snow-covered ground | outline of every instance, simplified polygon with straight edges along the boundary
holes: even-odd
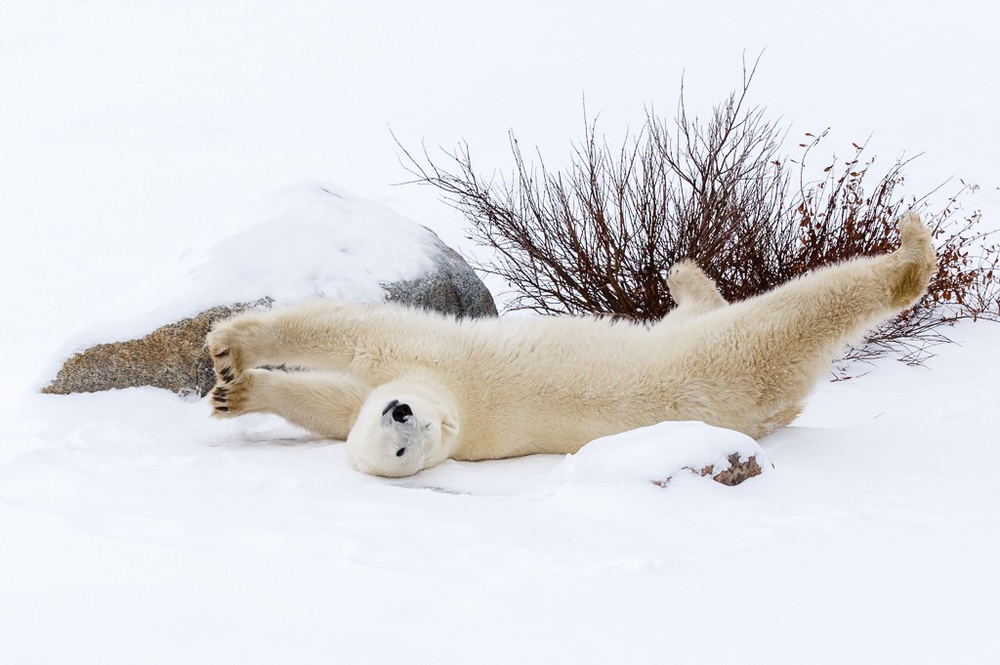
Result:
[[[644,104],[672,112],[682,72],[690,107],[706,110],[740,82],[740,56],[766,50],[753,91],[754,99],[791,124],[791,136],[832,126],[830,146],[865,140],[882,159],[925,152],[909,169],[909,191],[920,195],[949,176],[982,186],[966,203],[1000,228],[996,69],[1000,62],[994,6],[984,2],[916,5],[902,2],[791,5],[782,2],[612,3],[303,2],[181,0],[143,3],[4,0],[0,5],[0,278],[6,357],[0,400],[0,663],[513,662],[990,663],[1000,622],[1000,545],[998,325],[967,325],[922,369],[885,360],[855,380],[822,384],[795,425],[761,442],[773,470],[734,489],[683,475],[661,489],[644,478],[641,461],[671,462],[642,435],[572,460],[542,457],[484,463],[449,463],[408,480],[378,480],[350,470],[342,445],[315,440],[272,418],[210,421],[207,406],[152,389],[67,397],[43,396],[33,391],[54,355],[101,311],[262,190],[300,179],[329,180],[419,221],[467,253],[461,219],[427,188],[391,186],[405,179],[389,129],[407,146],[469,144],[481,169],[508,168],[507,129],[557,164],[581,133],[583,102],[612,138],[642,121]],[[706,431],[675,426],[664,430],[686,445]]]

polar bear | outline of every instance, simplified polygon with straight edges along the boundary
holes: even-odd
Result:
[[[391,477],[408,476],[448,459],[469,460],[496,459],[538,453],[573,453],[593,439],[666,420],[697,420],[759,438],[792,421],[837,352],[872,327],[916,302],[924,292],[937,263],[929,230],[912,211],[899,220],[901,247],[887,256],[858,258],[811,272],[762,295],[729,305],[693,262],[674,265],[667,282],[679,306],[661,321],[649,326],[597,318],[538,317],[462,320],[396,306],[309,302],[267,312],[245,314],[216,325],[206,340],[219,378],[210,398],[217,417],[232,417],[251,412],[271,412],[322,436],[346,441],[352,463],[360,472]],[[274,366],[301,367],[309,372],[266,369]]]

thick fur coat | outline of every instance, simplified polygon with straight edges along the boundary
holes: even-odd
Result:
[[[792,421],[837,352],[876,325],[919,300],[936,267],[930,233],[915,213],[908,213],[900,220],[901,248],[886,256],[857,259],[822,268],[762,295],[732,305],[725,302],[711,281],[692,263],[675,264],[667,282],[679,306],[656,325],[646,326],[592,318],[544,317],[462,320],[394,306],[311,302],[269,312],[245,314],[217,325],[207,339],[219,379],[212,396],[215,416],[230,417],[250,412],[272,412],[325,437],[346,439],[352,461],[360,471],[385,476],[407,476],[451,458],[465,460],[495,459],[537,453],[573,453],[595,438],[667,420],[697,420],[759,438]],[[284,365],[310,371],[283,371],[263,368]]]

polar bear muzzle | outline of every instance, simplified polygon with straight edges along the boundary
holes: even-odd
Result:
[[[386,405],[381,414],[385,416],[391,412],[391,417],[394,422],[404,423],[413,416],[413,412],[411,408],[408,404],[400,404],[398,400],[393,400]]]

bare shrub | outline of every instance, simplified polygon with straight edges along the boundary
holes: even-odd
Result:
[[[907,198],[901,193],[907,161],[899,160],[881,177],[872,176],[874,159],[865,157],[865,146],[856,144],[846,162],[835,158],[812,178],[806,163],[826,134],[807,134],[797,161],[780,153],[786,132],[746,100],[754,70],[744,70],[743,86],[714,109],[707,123],[688,115],[682,91],[677,114],[670,123],[649,113],[640,131],[615,151],[597,137],[596,123],[585,121],[584,141],[574,147],[571,164],[565,172],[550,172],[539,155],[537,165],[527,162],[514,135],[509,136],[514,165],[511,176],[483,178],[473,165],[468,145],[462,142],[455,152],[445,152],[446,167],[433,161],[425,149],[420,160],[401,147],[414,182],[434,186],[469,220],[473,239],[494,251],[495,262],[478,267],[505,280],[517,291],[508,308],[548,313],[613,315],[646,322],[658,320],[675,305],[665,284],[666,269],[678,259],[692,258],[715,280],[726,300],[735,301],[756,295],[822,265],[861,255],[876,255],[890,251],[898,244],[893,220],[907,209],[917,209],[933,230],[941,264],[926,296],[914,307],[872,333],[864,344],[850,351],[849,358],[871,358],[893,351],[909,362],[922,362],[932,344],[946,341],[940,326],[964,319],[1000,319],[1000,289],[996,278],[1000,251],[979,233],[980,212],[963,215],[960,197],[975,188],[964,184],[940,209],[932,209],[924,198]]]

